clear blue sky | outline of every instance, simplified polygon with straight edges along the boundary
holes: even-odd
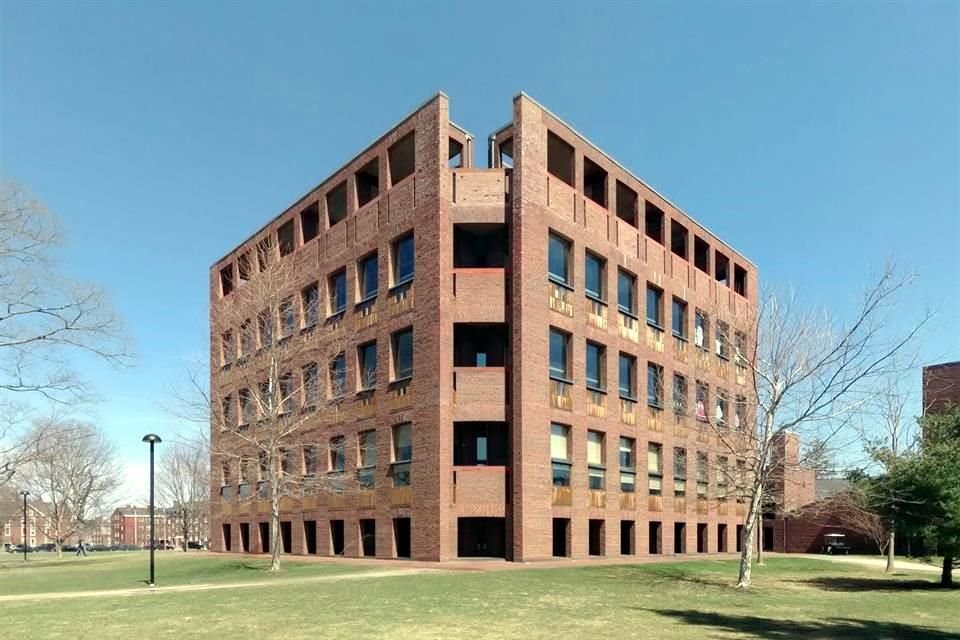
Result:
[[[207,354],[207,278],[210,265],[438,89],[450,95],[452,117],[481,139],[510,118],[512,95],[524,89],[757,263],[764,282],[795,286],[811,301],[844,311],[869,275],[890,254],[922,276],[903,304],[905,317],[928,304],[941,314],[925,335],[921,354],[926,361],[960,359],[960,332],[950,326],[960,318],[960,151],[960,16],[956,2],[680,3],[376,3],[24,3],[1,0],[0,29],[0,173],[24,182],[64,220],[72,241],[64,257],[70,273],[106,286],[137,343],[139,366],[120,373],[84,362],[104,397],[98,420],[117,439],[132,479],[142,481],[140,436],[148,429],[167,434],[173,426],[156,405],[186,359]]]

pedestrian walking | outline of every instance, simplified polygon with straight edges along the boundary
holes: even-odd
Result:
[[[81,553],[85,558],[87,555],[86,548],[81,537],[78,543],[76,554],[77,557],[81,556]]]

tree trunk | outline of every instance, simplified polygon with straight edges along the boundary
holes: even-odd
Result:
[[[885,573],[893,573],[895,570],[895,531],[893,528],[893,523],[891,523],[888,535],[886,554],[886,564]]]
[[[280,516],[279,511],[279,506],[280,498],[275,488],[272,492],[271,507],[270,537],[271,555],[271,562],[269,572],[280,572],[280,533],[279,520]]]
[[[943,559],[942,572],[940,585],[946,587],[952,587],[953,585],[952,575],[953,561],[953,556],[949,553],[945,553]]]
[[[186,553],[188,550],[188,534],[189,528],[187,524],[185,523],[182,529],[183,538],[182,543],[183,552]]]
[[[744,524],[743,539],[741,543],[741,552],[738,577],[737,588],[750,588],[752,576],[753,547],[755,539],[756,528],[762,497],[762,486],[755,486]]]
[[[55,542],[55,548],[57,553],[57,557],[58,559],[62,559],[62,544],[59,539]]]

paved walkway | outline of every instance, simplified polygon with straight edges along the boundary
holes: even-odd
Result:
[[[822,560],[845,564],[852,564],[884,570],[886,566],[886,558],[875,556],[845,555],[810,554],[790,554],[790,557],[798,557]],[[941,568],[937,566],[899,558],[895,558],[895,571],[906,570],[933,573],[941,573]]]

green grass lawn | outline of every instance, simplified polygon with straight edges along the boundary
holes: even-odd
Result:
[[[81,559],[65,553],[62,559],[57,559],[55,553],[40,553],[28,554],[28,561],[24,562],[21,555],[0,554],[0,596],[34,593],[118,589],[144,587],[149,574],[149,554],[145,552],[98,552]],[[318,575],[331,575],[368,570],[362,566],[337,564],[285,563],[283,573],[276,577],[266,572],[269,562],[265,559],[255,559],[164,551],[155,554],[156,579],[158,584],[164,586],[237,582]]]
[[[888,638],[933,639],[960,638],[960,590],[946,591],[936,587],[936,574],[900,574],[890,579],[872,569],[814,560],[775,558],[756,571],[756,588],[747,592],[730,588],[736,573],[736,562],[726,560],[638,565],[532,568],[477,572],[443,572],[349,580],[285,582],[266,579],[261,569],[247,568],[235,558],[199,557],[167,561],[166,584],[261,579],[263,586],[205,591],[154,593],[148,595],[0,602],[0,618],[5,637],[110,639],[136,637],[215,638],[437,638],[667,638],[757,638],[818,640],[856,638],[879,640]],[[52,575],[80,581],[84,571],[54,563],[44,567],[40,562],[17,575],[6,559],[0,565],[0,592],[14,592],[8,581],[15,578],[24,583],[18,592],[46,590]],[[114,583],[110,567],[134,580],[143,578],[125,564],[132,560],[103,558],[87,564],[91,589]],[[285,565],[285,577],[333,575],[335,571],[358,571],[355,567],[290,562]]]

